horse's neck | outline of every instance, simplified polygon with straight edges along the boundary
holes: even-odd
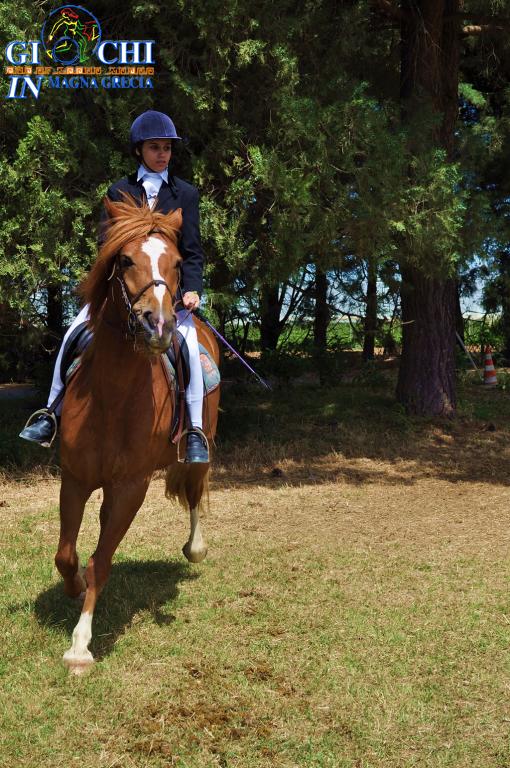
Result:
[[[134,391],[141,387],[152,387],[151,370],[151,361],[145,354],[136,351],[133,341],[130,337],[126,338],[127,327],[111,312],[105,311],[96,331],[91,359],[91,366],[93,377],[99,387],[105,390],[105,396],[110,396],[114,398],[128,396],[133,397]]]

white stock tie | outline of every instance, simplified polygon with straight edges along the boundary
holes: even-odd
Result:
[[[159,174],[145,174],[142,181],[147,197],[148,203],[151,210],[154,206],[161,186],[162,180]]]

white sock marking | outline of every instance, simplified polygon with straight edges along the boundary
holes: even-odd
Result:
[[[88,612],[82,612],[78,623],[73,632],[71,648],[64,654],[64,660],[69,664],[82,662],[83,663],[93,661],[92,655],[88,649],[88,646],[92,638],[92,624],[93,614]]]

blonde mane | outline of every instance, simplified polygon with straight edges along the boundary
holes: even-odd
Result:
[[[79,292],[84,302],[90,305],[90,323],[92,327],[96,326],[102,308],[106,299],[108,287],[108,279],[114,267],[114,259],[127,244],[136,240],[144,240],[153,232],[161,235],[172,244],[177,247],[182,221],[182,209],[177,209],[166,214],[151,210],[146,201],[140,206],[132,196],[122,192],[123,202],[113,202],[108,198],[104,197],[104,204],[109,217],[106,226],[105,239],[99,250],[97,258],[90,271],[79,286]]]

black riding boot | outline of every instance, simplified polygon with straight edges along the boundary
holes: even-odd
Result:
[[[45,448],[50,448],[57,432],[57,421],[55,416],[41,410],[34,413],[29,419],[24,429],[20,432],[19,437],[31,442],[35,442]]]
[[[207,438],[201,429],[194,427],[187,432],[187,442],[185,462],[188,463],[209,463],[209,454]]]

